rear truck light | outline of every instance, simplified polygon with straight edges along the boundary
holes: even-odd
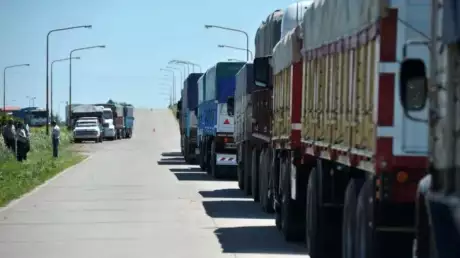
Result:
[[[398,183],[406,183],[408,181],[408,177],[409,177],[407,173],[403,171],[401,171],[397,173],[396,178]]]

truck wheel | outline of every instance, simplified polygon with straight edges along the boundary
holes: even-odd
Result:
[[[256,148],[255,147],[252,151],[252,155],[251,164],[252,164],[251,169],[251,183],[252,195],[255,202],[258,202],[259,200],[259,157],[258,152]]]
[[[324,257],[324,249],[322,248],[324,223],[321,218],[322,212],[322,207],[320,204],[321,196],[321,184],[318,182],[321,178],[320,172],[321,174],[322,170],[316,167],[311,171],[307,185],[306,208],[306,238],[305,236],[307,251],[311,258],[317,258]]]
[[[269,188],[270,168],[272,167],[272,163],[270,159],[269,150],[267,149],[263,149],[265,150],[261,152],[259,166],[260,184],[259,182],[260,188],[260,202],[262,210],[267,213],[272,213],[273,211],[273,202],[270,197],[269,192]]]
[[[431,183],[431,175],[426,175],[420,182],[417,190],[416,199],[416,231],[414,244],[413,249],[413,257],[422,258],[436,257],[431,255],[431,247],[432,241],[431,232],[429,224],[429,220],[427,210],[425,203],[425,196],[429,190]]]
[[[238,186],[240,190],[244,190],[244,174],[243,170],[244,162],[243,148],[243,144],[239,144],[237,148],[238,151],[237,154],[238,163],[237,168],[237,176]]]
[[[374,197],[372,192],[373,190],[373,183],[371,180],[367,180],[363,185],[359,194],[356,212],[356,226],[355,230],[356,234],[355,253],[354,257],[359,258],[374,258],[372,251],[373,237],[374,233],[373,226],[370,227],[369,225],[374,225],[373,211]]]
[[[244,167],[243,171],[244,185],[244,191],[247,196],[250,196],[252,193],[251,173],[252,163],[252,153],[250,149],[250,145],[246,145],[243,151],[244,159]]]
[[[201,142],[200,145],[200,154],[198,155],[199,163],[200,168],[204,171],[206,167],[204,161],[204,156],[203,158],[204,154],[203,149],[202,145],[203,147],[203,142]]]
[[[357,200],[359,192],[363,184],[364,180],[360,179],[351,179],[348,184],[347,188],[346,188],[344,204],[342,226],[342,258],[355,258],[354,250],[354,246],[356,234],[355,235],[356,219],[355,213],[356,215]]]
[[[219,179],[221,176],[219,169],[219,166],[216,165],[216,151],[215,153],[216,145],[214,140],[211,145],[211,162],[210,166],[211,174],[214,178]]]
[[[296,226],[295,209],[295,201],[291,199],[291,192],[290,163],[289,159],[284,158],[281,165],[282,169],[282,184],[281,209],[281,229],[283,234],[286,241],[297,241],[301,239]]]

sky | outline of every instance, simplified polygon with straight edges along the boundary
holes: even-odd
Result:
[[[125,1],[119,0],[1,0],[0,5],[0,67],[28,63],[30,67],[19,67],[6,70],[6,105],[29,107],[29,97],[35,97],[35,106],[45,108],[46,98],[46,34],[53,29],[83,25],[92,25],[92,29],[80,29],[51,33],[49,57],[50,61],[69,57],[69,53],[72,49],[97,45],[106,45],[106,49],[95,49],[77,52],[73,55],[82,59],[72,61],[72,103],[86,103],[105,102],[110,99],[131,103],[136,107],[157,108],[165,107],[169,104],[168,89],[171,80],[165,72],[160,71],[172,59],[185,60],[199,64],[205,70],[219,61],[225,61],[230,58],[245,60],[246,55],[245,51],[216,47],[220,44],[246,48],[246,37],[242,34],[216,29],[205,29],[203,24],[212,24],[244,30],[250,35],[250,50],[254,51],[254,34],[261,23],[273,10],[286,8],[294,0],[234,0],[230,1],[208,0],[178,0],[174,1],[136,0]],[[69,63],[65,62],[55,62],[53,70],[54,110],[64,115],[65,101],[69,99]],[[3,87],[0,87],[0,102],[3,106]],[[180,81],[180,73],[176,71],[176,80]],[[176,93],[179,99],[180,93],[179,86]]]

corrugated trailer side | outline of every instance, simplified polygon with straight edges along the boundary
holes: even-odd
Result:
[[[426,128],[402,116],[402,108],[397,99],[399,60],[403,59],[401,50],[406,41],[410,39],[405,26],[397,20],[417,19],[417,28],[425,30],[428,26],[420,12],[429,6],[425,3],[413,4],[406,0],[388,1],[331,0],[316,4],[305,12],[303,23],[304,72],[302,102],[302,169],[294,172],[292,167],[288,172],[295,180],[288,180],[287,185],[291,190],[302,173],[307,187],[294,191],[306,193],[306,206],[293,209],[304,209],[306,240],[312,258],[337,256],[341,253],[345,257],[410,257],[415,226],[414,215],[414,202],[417,183],[423,176],[426,163],[426,148],[419,144],[414,136],[423,137],[426,133]],[[352,4],[355,8],[347,9]]]

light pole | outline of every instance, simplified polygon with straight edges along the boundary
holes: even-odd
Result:
[[[54,29],[48,32],[46,42],[46,105],[47,119],[46,134],[49,135],[49,125],[48,127],[49,119],[49,38],[51,34],[55,32],[71,30],[83,28],[90,29],[92,28],[92,25],[83,25],[79,26],[75,26],[69,27],[64,28]]]
[[[30,66],[30,64],[16,64],[18,65],[13,65],[7,66],[4,68],[3,77],[3,112],[6,113],[6,72],[8,69],[15,68],[19,67]]]
[[[29,107],[31,107],[35,106],[34,100],[35,102],[36,97],[26,96],[26,98],[27,98],[29,102],[28,101]]]
[[[61,110],[61,104],[68,104],[68,102],[66,101],[60,101],[58,105],[58,112],[62,111]],[[62,117],[60,117],[61,119],[62,121]]]
[[[160,70],[163,71],[172,73],[172,89],[173,87],[172,93],[173,93],[172,95],[173,103],[175,103],[175,75],[174,70],[161,68]]]
[[[244,34],[246,37],[246,43],[247,59],[247,63],[249,60],[249,37],[248,33],[242,30],[226,27],[214,25],[205,25],[206,30],[207,29],[214,28],[231,31],[238,32]]]
[[[53,112],[53,106],[54,108],[53,99],[53,71],[54,63],[58,62],[62,62],[65,61],[70,60],[70,58],[65,58],[61,59],[55,60],[51,62],[51,66],[50,77],[51,77],[50,82],[50,109],[51,117],[52,117],[54,113]],[[72,59],[80,59],[80,57],[73,57]]]
[[[178,63],[173,61],[169,61],[171,62],[168,62],[168,64],[175,65],[181,65],[183,67],[184,71],[184,76],[190,74],[190,67],[189,69],[190,64],[182,63]]]
[[[173,103],[172,95],[173,95],[172,85],[170,84],[162,83],[159,85],[167,86],[167,90],[169,91],[169,97],[170,105],[174,104]]]
[[[179,71],[179,72],[181,76],[181,83],[183,83],[185,79],[184,76],[184,75],[181,70],[180,68],[169,66],[165,67],[168,69],[172,69],[178,71]]]
[[[71,113],[72,107],[71,109],[72,101],[72,56],[74,52],[98,48],[104,48],[107,46],[103,45],[94,45],[96,46],[92,46],[74,49],[71,52],[70,50],[69,59],[69,98],[68,103],[69,108],[68,109],[68,114],[69,120],[70,122]]]
[[[202,69],[200,65],[199,64],[188,61],[182,60],[172,60],[174,63],[192,65],[193,67],[193,72],[194,70],[195,65],[197,68],[198,66],[200,73],[202,70]]]
[[[251,55],[251,61],[253,58],[253,53],[248,49],[241,48],[233,46],[223,45],[222,44],[217,46],[220,48],[228,48],[238,50],[247,51],[247,53]]]

